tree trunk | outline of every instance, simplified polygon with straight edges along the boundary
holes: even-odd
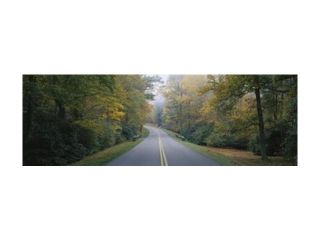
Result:
[[[276,125],[278,117],[278,94],[276,90],[277,88],[275,76],[273,76],[272,79],[272,85],[271,89],[272,93],[272,99],[275,106],[273,107],[275,107],[273,113],[273,119]]]
[[[27,99],[27,104],[26,109],[24,109],[26,122],[24,130],[25,132],[24,137],[25,135],[25,141],[27,142],[29,139],[31,134],[32,128],[33,112],[34,108],[33,104],[34,80],[32,75],[28,75],[24,76],[24,84],[28,84],[27,82],[29,82],[29,85],[28,93],[24,93],[24,94],[28,94]],[[27,90],[24,91],[27,92]]]
[[[179,88],[180,94],[179,92],[180,97],[179,102],[179,133],[182,134],[182,120],[183,122],[182,115],[182,98],[183,96],[181,83],[179,84]]]
[[[58,111],[57,116],[58,114],[59,119],[64,120],[65,120],[66,116],[66,111],[63,103],[60,101],[56,99],[57,100],[55,100]]]
[[[276,92],[275,97],[275,106],[274,117],[274,121],[277,122],[278,118],[278,95]]]
[[[181,135],[182,131],[182,105],[180,102],[179,109],[179,132]]]
[[[258,116],[259,124],[259,138],[260,148],[262,160],[266,160],[269,158],[267,158],[265,142],[264,124],[262,108],[261,104],[260,87],[260,83],[258,78],[256,76],[255,81],[255,89],[256,103]]]

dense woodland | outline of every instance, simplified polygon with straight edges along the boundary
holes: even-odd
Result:
[[[165,101],[164,105],[156,105],[153,112],[154,122],[163,127],[181,134],[188,140],[197,144],[218,147],[228,147],[249,150],[261,156],[263,160],[268,160],[268,156],[282,156],[295,162],[297,161],[297,75],[195,75],[170,75],[162,91]]]
[[[124,141],[131,140],[141,133],[143,125],[151,109],[148,99],[152,99],[152,85],[160,79],[152,76],[131,75],[23,75],[23,165],[65,165],[77,161],[85,156]]]
[[[189,141],[201,145],[249,150],[260,156],[263,160],[267,161],[269,156],[282,156],[295,164],[297,160],[297,75],[169,75],[163,85],[159,76],[137,75],[23,75],[23,165],[66,165],[77,161],[86,156],[120,143],[137,138],[141,134],[143,126],[147,121],[180,134]],[[155,86],[162,99],[161,103],[152,101],[155,93]]]

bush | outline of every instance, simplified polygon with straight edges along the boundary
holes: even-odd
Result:
[[[230,147],[240,149],[247,149],[248,145],[248,141],[247,139],[240,136],[235,135],[237,134],[226,133],[222,133],[217,131],[213,131],[205,140],[205,142],[208,146],[219,147]]]
[[[206,139],[210,134],[212,131],[212,127],[209,125],[205,125],[195,129],[197,130],[195,130],[191,135],[191,141],[197,144],[204,145],[206,144]]]
[[[292,131],[291,133],[290,131],[284,141],[284,154],[286,158],[291,159],[297,161],[297,135],[296,131]]]
[[[271,129],[267,129],[265,132],[266,152],[268,156],[277,156],[285,154],[284,144],[285,140],[286,132],[286,128],[282,127],[276,127],[278,128]],[[253,152],[258,155],[261,155],[260,148],[259,137],[258,135],[254,135],[250,140],[249,145],[249,149]]]
[[[205,141],[207,145],[215,147],[225,147],[230,146],[230,145],[233,141],[232,142],[232,137],[229,135],[223,135],[220,133],[213,131],[206,139]]]
[[[98,138],[96,134],[93,130],[87,129],[88,128],[79,127],[78,138],[79,143],[84,146],[86,150],[86,154],[90,154],[98,150],[99,149],[99,145]]]
[[[181,132],[178,131],[180,136],[182,136],[190,141],[192,141],[192,133],[193,129],[187,128],[182,128]]]
[[[283,153],[282,144],[283,140],[282,131],[281,129],[275,129],[267,131],[266,132],[266,147],[267,155],[272,156],[278,155],[282,155]]]
[[[87,149],[84,145],[79,142],[79,136],[81,136],[81,128],[66,122],[60,121],[56,119],[48,119],[42,118],[43,121],[38,121],[42,124],[35,125],[33,134],[28,141],[24,141],[24,151],[23,153],[24,165],[64,165],[80,159],[87,153]]]
[[[135,136],[139,134],[139,130],[138,126],[134,126],[133,124],[123,124],[122,129],[122,135],[128,140],[133,140]]]
[[[110,147],[116,144],[117,141],[116,136],[112,129],[110,124],[106,124],[106,125],[103,132],[98,138],[100,146],[100,149],[104,149],[105,148]]]

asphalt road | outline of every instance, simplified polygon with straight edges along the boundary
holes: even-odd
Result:
[[[178,142],[161,129],[155,127],[145,126],[150,132],[149,136],[146,138],[139,144],[128,152],[111,161],[108,165],[113,166],[214,166],[219,165],[217,162],[202,155],[190,149]]]

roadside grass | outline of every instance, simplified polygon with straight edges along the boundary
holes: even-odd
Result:
[[[142,138],[144,138],[148,137],[149,133],[150,133],[148,129],[144,127],[142,131]]]
[[[208,157],[209,158],[216,161],[222,165],[229,166],[292,166],[296,165],[292,161],[284,159],[283,157],[279,156],[272,157],[268,157],[268,161],[262,161],[260,156],[256,155],[249,151],[235,149],[229,148],[221,148],[211,147],[199,145],[186,141],[181,140],[177,137],[175,132],[161,128],[177,141],[197,152]]]
[[[141,142],[143,141],[143,139],[149,135],[149,131],[145,128],[143,128],[142,137],[135,141],[129,141],[118,144],[89,156],[87,156],[81,160],[70,165],[71,166],[100,166],[104,165],[119,156],[127,152],[137,145]]]

